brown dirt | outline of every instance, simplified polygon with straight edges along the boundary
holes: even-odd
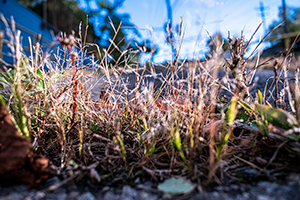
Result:
[[[18,131],[13,122],[10,115],[5,107],[0,103],[0,180],[5,181],[11,183],[25,183],[34,186],[47,179],[56,173],[56,169],[52,166],[52,162],[46,158],[40,155],[36,155],[31,152],[31,144],[27,137],[21,135]]]

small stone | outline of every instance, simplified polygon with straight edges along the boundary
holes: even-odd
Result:
[[[137,190],[129,186],[125,185],[124,187],[123,185],[122,194],[122,199],[125,200],[132,200],[137,199],[138,194]]]
[[[146,181],[146,182],[142,184],[145,188],[152,188],[153,184],[151,181]]]
[[[240,188],[238,185],[234,184],[233,184],[229,187],[233,190],[239,190]]]
[[[79,191],[79,190],[78,186],[74,184],[71,184],[66,186],[68,192],[69,191],[70,192],[75,191]]]
[[[103,200],[119,200],[120,198],[120,196],[115,194],[112,192],[109,191],[104,195]]]
[[[277,185],[276,183],[273,183],[265,181],[262,181],[258,183],[258,186],[261,190],[262,191],[267,194],[271,194],[275,192],[273,191],[276,191]]]
[[[249,199],[250,198],[250,194],[246,192],[245,192],[242,194],[245,199]]]
[[[45,193],[40,191],[36,192],[36,193],[33,198],[35,200],[39,200],[45,197]]]
[[[269,196],[265,195],[257,195],[257,200],[275,200],[275,199]]]
[[[95,196],[91,193],[90,192],[86,192],[77,197],[77,200],[95,200]]]
[[[292,174],[288,176],[287,176],[286,180],[287,180],[289,185],[296,183],[294,182],[299,182],[300,184],[300,176],[296,174]]]
[[[14,193],[12,194],[11,194],[7,196],[0,197],[0,200],[22,200],[23,198],[24,197],[20,194]]]
[[[164,193],[162,197],[162,199],[167,200],[172,199],[172,195],[168,193]]]
[[[224,189],[224,187],[220,186],[218,186],[214,188],[215,190],[219,191],[223,191]]]
[[[218,198],[220,196],[219,193],[219,192],[214,191],[213,193],[212,191],[212,196]]]
[[[66,200],[68,195],[65,193],[59,193],[58,195],[57,193],[56,199],[62,200]]]
[[[106,186],[102,188],[102,192],[105,192],[103,193],[110,191],[110,187]]]
[[[157,200],[158,199],[157,196],[154,195],[148,192],[142,191],[139,193],[139,198],[137,199],[144,200]]]
[[[139,184],[140,182],[140,178],[139,177],[135,179],[135,184]]]
[[[68,199],[76,199],[80,194],[80,193],[76,191],[73,191],[68,194]]]
[[[238,194],[233,198],[227,198],[230,199],[241,200],[245,200],[245,198],[242,198],[244,197],[240,194]]]
[[[77,200],[95,200],[95,196],[91,193],[90,192],[86,192],[84,193],[79,196],[78,196]]]
[[[203,200],[207,198],[201,193],[198,193],[196,194],[190,199],[195,200]]]

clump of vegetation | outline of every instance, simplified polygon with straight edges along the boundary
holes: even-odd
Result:
[[[258,56],[256,66],[249,66],[253,68],[250,72],[245,53],[251,41],[245,42],[244,36],[229,38],[230,59],[223,57],[222,42],[212,40],[216,46],[215,51],[210,59],[204,62],[198,61],[183,63],[176,60],[167,66],[156,66],[150,63],[142,67],[125,61],[123,72],[116,68],[109,66],[107,53],[98,62],[84,55],[87,47],[81,34],[78,39],[72,35],[59,39],[62,49],[59,55],[55,55],[56,60],[50,60],[49,55],[42,54],[39,42],[31,47],[31,56],[23,55],[20,43],[20,31],[11,30],[11,49],[16,54],[14,68],[2,73],[1,79],[1,99],[9,110],[20,132],[30,138],[35,151],[46,155],[57,166],[63,177],[81,182],[87,177],[103,184],[111,184],[122,183],[137,177],[159,181],[174,175],[186,177],[198,185],[205,186],[211,183],[220,185],[246,181],[252,178],[267,177],[273,180],[292,172],[299,172],[299,158],[300,154],[299,143],[300,101],[298,71],[295,74],[294,93],[291,92],[288,78],[284,80],[284,90],[278,91],[280,69],[287,74],[289,63],[287,59],[282,63],[274,65],[275,87],[276,94],[273,105],[266,100],[266,96],[260,90],[256,91],[256,96],[252,96],[250,92],[256,70],[260,65]],[[220,70],[226,71],[224,77],[217,76]],[[112,44],[106,51],[110,52],[116,46]],[[257,172],[251,175],[248,169],[253,169]],[[158,67],[163,72],[157,74]],[[286,101],[290,106],[284,106]]]

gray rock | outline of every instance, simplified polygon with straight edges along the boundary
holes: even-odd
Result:
[[[260,194],[259,196],[258,194],[256,199],[259,200],[275,200],[275,199],[267,195]]]
[[[91,193],[90,192],[86,192],[77,197],[77,200],[95,200],[95,196]]]
[[[138,191],[135,189],[129,186],[125,185],[126,186],[123,186],[121,197],[124,200],[133,200],[137,199],[138,195]]]
[[[114,193],[110,191],[109,191],[107,192],[106,192],[103,198],[103,200],[119,200],[120,199],[120,195]]]
[[[159,198],[157,196],[145,191],[140,191],[139,194],[138,199],[141,200],[156,200]]]
[[[57,199],[62,200],[67,200],[68,198],[67,199],[68,195],[65,193],[61,193],[57,195]]]
[[[220,198],[220,196],[219,192],[214,191],[214,192],[211,193],[211,195],[215,198]]]
[[[172,199],[172,195],[168,193],[164,193],[162,197],[163,200],[168,200]]]
[[[46,196],[42,199],[45,200],[59,200],[57,199],[61,200],[65,200],[69,198],[66,197],[68,197],[67,193],[63,192],[53,192],[49,193],[46,193]]]
[[[207,199],[205,195],[201,193],[198,193],[194,195],[191,197],[191,200],[203,200]]]
[[[23,195],[16,193],[12,193],[12,194],[5,196],[0,197],[0,200],[22,200],[24,198]]]
[[[102,192],[105,192],[103,193],[110,191],[110,187],[107,186],[102,188]]]
[[[250,198],[250,194],[248,192],[244,192],[242,195],[244,199],[249,199]]]
[[[179,196],[173,196],[169,194],[165,194],[162,197],[161,194],[155,193],[153,188],[151,189],[152,182],[148,182],[146,185],[145,183],[137,185],[138,190],[129,186],[124,186],[122,190],[117,187],[105,187],[96,191],[95,196],[90,192],[88,187],[84,188],[73,187],[69,187],[67,195],[67,185],[63,186],[52,192],[45,190],[41,190],[37,189],[29,190],[27,186],[13,186],[0,188],[0,200],[57,200],[55,199],[64,200],[68,199],[87,200],[103,199],[106,200],[134,200],[139,199],[144,200],[175,199]],[[254,199],[259,200],[300,200],[300,175],[294,174],[287,177],[287,181],[283,184],[267,181],[261,181],[254,185],[239,185],[221,186],[214,188],[211,192],[201,193],[194,193],[184,199],[197,200],[199,199],[204,200],[213,200],[217,199],[222,200],[250,200]]]
[[[81,194],[77,191],[71,191],[68,195],[68,199],[75,199]]]
[[[45,197],[45,193],[40,191],[36,192],[33,198],[33,200],[39,200]]]

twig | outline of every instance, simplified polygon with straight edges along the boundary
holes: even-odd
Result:
[[[239,159],[240,160],[253,167],[254,168],[258,169],[259,170],[263,170],[261,168],[254,164],[244,159],[234,155],[234,157]]]
[[[49,187],[46,191],[53,191],[57,189],[70,181],[75,178],[79,175],[80,171],[76,171],[78,172],[75,172],[73,176],[71,176],[60,182]]]
[[[274,76],[275,82],[275,96],[274,103],[274,107],[277,108],[278,93],[278,77],[277,73],[278,65],[277,61],[275,61],[274,66],[274,74],[275,78]]]
[[[265,167],[263,168],[265,169],[273,162],[277,155],[279,151],[288,141],[289,140],[286,140],[280,144],[277,148],[272,157]]]

